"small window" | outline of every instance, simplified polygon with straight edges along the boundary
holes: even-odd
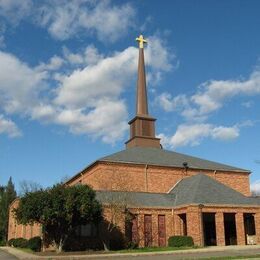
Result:
[[[92,236],[91,235],[91,224],[86,224],[88,225],[82,225],[81,228],[81,236],[88,237]]]
[[[76,233],[78,236],[85,237],[96,237],[98,234],[98,230],[96,225],[92,223],[89,223],[89,224],[78,226],[76,229]]]

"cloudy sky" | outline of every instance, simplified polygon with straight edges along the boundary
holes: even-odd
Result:
[[[150,114],[157,118],[157,135],[161,137],[164,148],[252,170],[251,181],[254,188],[260,187],[260,122],[260,68],[259,1],[241,1],[237,0],[219,1],[208,0],[192,1],[170,0],[166,1],[151,0],[143,1],[47,0],[43,1],[23,0],[0,0],[0,184],[5,184],[11,175],[18,187],[21,180],[28,180],[39,183],[44,186],[52,185],[66,176],[71,176],[99,157],[124,149],[124,143],[128,138],[128,121],[134,114],[137,62],[138,51],[135,37],[142,33],[148,38],[149,43],[145,51],[149,99]]]

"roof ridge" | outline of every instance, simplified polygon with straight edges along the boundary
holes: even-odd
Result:
[[[193,196],[191,196],[192,201],[195,201],[197,194],[198,187],[200,186],[201,180],[204,178],[202,177],[206,175],[205,174],[199,173],[198,174],[191,176],[188,178],[192,178],[196,179],[196,181],[194,185],[195,187],[193,191]]]
[[[170,190],[166,193],[169,194],[170,194],[172,190],[174,190],[177,186],[183,179],[183,178],[179,180],[169,189]]]

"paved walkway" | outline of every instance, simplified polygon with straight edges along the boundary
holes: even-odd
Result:
[[[7,252],[0,249],[0,259],[3,260],[17,260],[18,258],[11,254],[7,253]]]
[[[210,247],[199,249],[184,250],[174,251],[160,252],[138,253],[131,253],[111,254],[81,255],[51,256],[39,256],[27,253],[17,249],[9,247],[4,247],[0,248],[1,249],[14,255],[18,258],[9,258],[10,257],[7,253],[7,258],[3,258],[0,257],[0,259],[23,259],[30,260],[47,259],[51,260],[68,259],[74,260],[79,259],[96,259],[101,260],[111,258],[109,259],[139,260],[143,260],[148,259],[154,260],[161,259],[159,260],[184,259],[200,259],[212,257],[238,256],[244,256],[244,257],[252,255],[259,255],[256,259],[260,259],[260,245],[254,246],[239,246],[217,247]]]

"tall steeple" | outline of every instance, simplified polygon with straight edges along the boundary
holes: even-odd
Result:
[[[146,78],[144,56],[144,43],[148,43],[141,35],[135,40],[139,42],[139,52],[138,69],[137,86],[136,109],[136,116],[129,122],[130,128],[130,139],[126,143],[127,148],[139,146],[137,147],[155,147],[159,148],[161,147],[160,143],[160,139],[155,137],[155,123],[156,119],[149,116],[148,109],[148,105],[146,85]]]
[[[148,115],[148,104],[147,100],[146,81],[145,67],[144,58],[144,48],[143,44],[148,42],[142,37],[144,36],[141,35],[135,40],[139,41],[139,51],[138,70],[137,89],[136,108],[136,114],[139,115]]]

